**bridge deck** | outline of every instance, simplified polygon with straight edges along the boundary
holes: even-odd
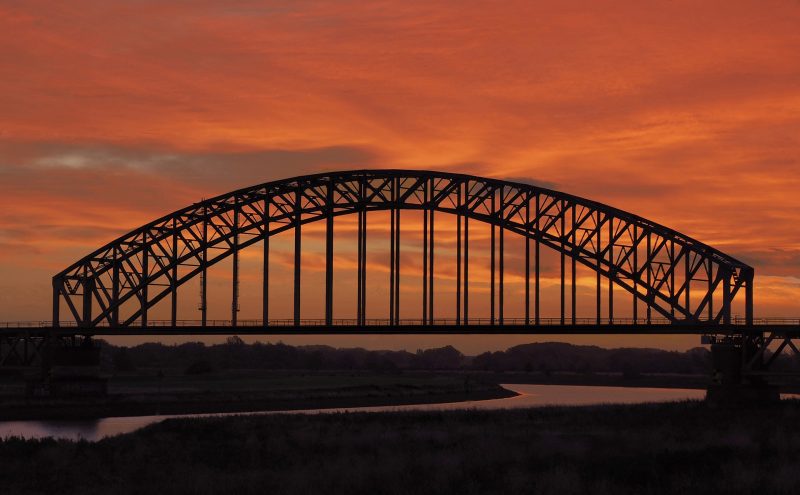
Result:
[[[677,323],[666,320],[649,320],[618,319],[611,322],[605,321],[598,323],[593,319],[576,319],[574,323],[569,319],[563,322],[559,319],[540,319],[538,324],[520,319],[505,319],[502,324],[496,320],[494,324],[488,319],[470,319],[469,324],[450,319],[435,319],[427,325],[420,319],[400,320],[397,324],[385,319],[370,319],[359,325],[355,319],[337,319],[328,324],[322,319],[302,319],[297,326],[292,319],[270,320],[266,327],[261,320],[238,320],[235,325],[229,320],[207,320],[205,327],[199,320],[157,320],[148,322],[148,326],[108,327],[81,328],[76,325],[62,322],[55,328],[50,321],[30,322],[0,322],[0,335],[95,335],[99,336],[132,335],[293,335],[421,334],[550,335],[652,335],[759,334],[768,332],[800,337],[800,318],[765,318],[755,320],[750,326],[739,319],[734,319],[731,324],[719,324]]]

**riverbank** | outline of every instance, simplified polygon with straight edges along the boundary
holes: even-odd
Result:
[[[0,443],[0,486],[11,493],[199,493],[388,493],[534,493],[566,495],[576,493],[612,494],[627,493],[796,493],[800,487],[795,461],[800,453],[800,401],[787,401],[767,407],[716,409],[697,401],[677,403],[480,411],[459,411],[215,417],[167,420],[133,433],[91,443],[66,441],[9,439]]]
[[[472,375],[482,380],[490,382],[518,384],[557,385],[654,388],[706,389],[711,381],[709,374],[636,374],[610,373],[544,372],[509,372],[495,373],[485,372]]]
[[[385,406],[496,399],[517,395],[493,382],[468,376],[430,373],[379,374],[361,373],[288,373],[239,371],[199,376],[167,375],[159,378],[154,375],[135,375],[116,378],[109,383],[110,394],[106,397],[88,398],[28,398],[13,394],[3,396],[0,405],[0,421],[17,420],[59,420],[96,419],[108,417],[293,410],[348,407]]]

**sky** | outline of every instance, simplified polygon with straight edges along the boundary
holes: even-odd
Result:
[[[625,209],[690,235],[756,267],[755,316],[800,316],[800,1],[539,2],[533,1],[244,1],[168,0],[43,2],[0,0],[0,273],[0,321],[49,319],[52,275],[121,234],[200,199],[261,182],[325,170],[373,168],[435,169],[536,183]],[[443,337],[280,338],[285,342],[414,349],[451,343],[469,354],[553,337]],[[628,337],[556,338],[570,342],[684,348],[698,345],[697,337]],[[224,307],[224,290],[213,300]]]

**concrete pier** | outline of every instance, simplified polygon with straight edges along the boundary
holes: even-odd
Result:
[[[712,379],[707,391],[706,400],[713,403],[724,404],[764,403],[778,401],[779,397],[778,387],[769,384],[765,378],[760,376],[748,375],[742,373],[745,356],[745,349],[740,345],[732,343],[716,343],[711,345],[712,365]]]

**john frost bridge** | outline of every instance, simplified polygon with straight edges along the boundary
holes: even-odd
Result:
[[[95,336],[123,335],[304,334],[698,334],[711,348],[719,384],[742,388],[762,385],[771,365],[782,352],[799,352],[793,340],[800,335],[800,320],[753,317],[753,268],[710,246],[642,217],[590,200],[528,184],[458,174],[410,170],[363,170],[302,176],[253,186],[199,202],[153,221],[105,245],[53,277],[52,321],[0,323],[0,366],[42,366],[47,373],[55,354],[84,346]],[[388,211],[389,249],[386,315],[367,318],[367,227],[370,213]],[[325,224],[323,318],[304,318],[301,306],[302,228],[316,221]],[[335,317],[353,310],[334,306],[334,233],[337,218],[352,214],[357,222],[354,318]],[[401,279],[410,276],[401,262],[401,213],[411,210],[421,211],[422,220],[413,235],[422,237],[421,262],[421,293],[413,308],[401,308]],[[239,320],[240,251],[256,244],[263,250],[260,320]],[[232,270],[230,320],[208,319],[208,269],[226,259]],[[506,289],[508,240],[517,235],[515,258],[524,258],[524,309],[512,318],[506,312],[509,295]],[[289,280],[270,280],[270,238],[293,230],[294,258]],[[470,242],[470,228],[489,230],[489,280],[470,278],[470,256],[475,257],[476,241]],[[550,281],[556,272],[559,315],[542,315],[543,274],[542,259],[546,250],[559,262],[547,268]],[[281,319],[270,318],[269,289],[277,284],[293,293],[292,317]],[[435,263],[449,263],[456,279],[454,297],[434,299]],[[179,319],[178,293],[183,289],[198,290],[192,280],[201,287],[195,320]],[[455,249],[437,256],[435,220],[455,223]],[[587,315],[577,315],[586,305],[586,289],[578,291],[577,272],[589,269],[595,280]],[[168,319],[149,318],[154,306],[167,307]],[[480,316],[469,312],[477,298],[484,298]],[[488,295],[474,287],[488,285]]]

